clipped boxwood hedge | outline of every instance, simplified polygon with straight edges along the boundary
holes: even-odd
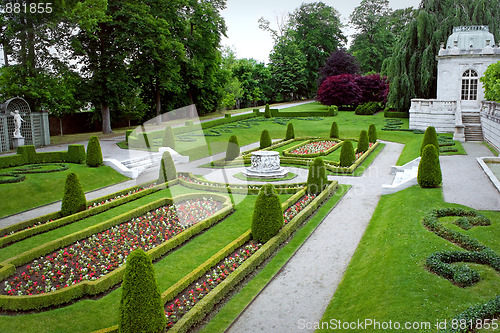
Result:
[[[85,160],[85,151],[83,145],[68,145],[68,151],[61,151],[37,153],[33,145],[19,146],[15,155],[0,156],[0,169],[4,168],[20,166],[27,164],[48,163],[75,163],[82,164]],[[82,147],[83,149],[83,155],[82,152]]]

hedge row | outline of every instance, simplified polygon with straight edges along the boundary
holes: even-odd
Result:
[[[91,216],[99,214],[105,211],[148,195],[165,188],[165,184],[162,184],[107,203],[69,216],[63,217],[60,211],[48,214],[12,225],[0,229],[0,248],[12,243],[25,239],[31,236],[43,233],[75,222]],[[88,202],[87,205],[92,205],[95,203],[102,202],[117,196],[125,194],[132,190],[145,186],[144,184],[140,186],[137,186],[107,195]],[[178,180],[174,180],[170,185],[178,184]],[[34,226],[40,222],[44,224]],[[52,222],[44,223],[44,222],[52,220]],[[16,233],[9,235],[12,232]]]
[[[84,145],[68,145],[68,151],[49,152],[37,153],[34,145],[26,145],[17,147],[17,155],[9,155],[0,157],[0,169],[3,168],[19,166],[27,164],[48,163],[59,163],[63,162],[80,164],[84,163],[86,157]]]
[[[384,110],[384,117],[387,118],[409,118],[409,112],[402,112],[390,111],[386,110],[385,112]]]
[[[211,182],[206,180],[199,180],[208,184],[199,184],[186,181],[180,177],[179,182],[182,186],[198,190],[214,192],[220,192],[224,193],[257,195],[260,190],[262,186],[261,184],[253,184],[247,186],[243,184],[228,184],[215,182]],[[296,193],[302,189],[305,183],[296,183],[297,187],[286,187],[286,184],[282,185],[285,187],[280,187],[280,185],[276,185],[276,190],[281,194],[292,194]],[[183,174],[188,177],[194,179],[198,178],[191,173],[182,172],[178,174]]]
[[[319,139],[312,140],[312,139],[287,149],[282,152],[283,156],[288,157],[296,157],[305,156],[301,158],[313,158],[323,156],[325,156],[331,153],[340,147],[342,145],[339,142],[330,138],[322,139],[324,138],[317,138]],[[292,151],[298,148],[314,141],[336,141],[337,143],[336,145],[332,147],[327,150],[320,152],[311,154],[303,155],[292,154],[291,151]]]
[[[284,242],[296,231],[309,216],[316,212],[317,208],[333,194],[338,185],[338,182],[333,182],[303,210],[281,229],[277,235],[273,237],[215,288],[202,299],[172,327],[170,328],[169,332],[187,332],[190,328],[198,323],[239,283],[249,274],[253,272],[263,261],[271,256],[279,247]]]
[[[177,201],[198,198],[200,194],[186,194],[172,198],[163,198],[113,218],[109,220],[56,240],[52,241],[0,263],[0,281],[15,273],[16,267],[23,265],[35,259],[68,245],[131,219],[142,215],[154,209]],[[94,281],[85,281],[50,293],[26,296],[13,296],[0,295],[0,308],[6,310],[37,310],[48,307],[63,304],[86,295],[94,295],[104,292],[122,281],[125,265]],[[221,220],[233,211],[233,207],[228,197],[211,194],[223,202],[223,208],[210,217],[190,227],[181,233],[147,252],[154,261]]]
[[[327,111],[305,112],[306,113],[298,112],[291,112],[281,111],[278,109],[270,109],[272,117],[288,117],[292,118],[297,117],[332,117],[338,115],[338,107],[334,106],[330,106]]]
[[[459,314],[449,321],[447,329],[443,332],[463,333],[472,331],[476,331],[476,329],[485,328],[485,324],[487,323],[486,319],[498,318],[500,315],[500,294],[493,299],[485,303],[481,303],[471,307]],[[453,323],[465,323],[468,327],[463,329],[452,327]],[[476,324],[478,320],[483,325],[479,326],[474,325],[470,326],[471,322],[472,323]],[[493,323],[490,320],[490,327],[494,328],[491,324]]]

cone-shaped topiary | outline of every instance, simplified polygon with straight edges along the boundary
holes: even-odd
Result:
[[[148,254],[142,249],[136,249],[126,258],[126,264],[122,286],[122,293],[120,305],[119,332],[124,333],[149,332],[163,332],[166,324],[166,319],[163,304],[155,276],[152,262]]]
[[[288,123],[287,128],[286,135],[285,139],[288,140],[295,138],[294,129],[294,127],[292,123]]]
[[[262,131],[260,139],[260,149],[263,149],[268,147],[271,146],[272,143],[270,135],[268,130],[266,129]]]
[[[76,173],[72,172],[67,175],[65,184],[64,193],[61,206],[61,215],[66,216],[85,210],[87,205],[86,198],[78,177]]]
[[[177,178],[176,168],[170,153],[167,151],[165,151],[162,156],[162,159],[160,163],[160,169],[159,174],[158,183],[162,183],[167,182],[173,180]]]
[[[425,132],[420,151],[420,156],[422,156],[425,146],[429,144],[433,144],[436,148],[439,153],[439,145],[436,131],[434,127],[430,126],[428,126]]]
[[[424,147],[423,153],[418,167],[417,181],[419,185],[423,188],[434,188],[439,187],[442,182],[442,175],[440,166],[438,150],[436,148],[433,144],[429,144]]]
[[[92,167],[98,167],[102,165],[103,161],[102,153],[99,140],[97,136],[91,136],[90,138],[87,146],[86,159],[87,166]]]
[[[264,243],[276,235],[284,223],[283,214],[279,198],[272,184],[265,184],[260,190],[256,200],[253,213],[251,230],[253,239],[259,242]]]
[[[368,135],[366,131],[367,130],[362,130],[359,137],[357,147],[357,151],[358,153],[363,152],[363,153],[367,151],[369,147]]]
[[[337,122],[332,122],[332,124],[330,130],[330,138],[339,138],[339,131]]]
[[[307,181],[307,192],[310,194],[318,194],[324,189],[327,184],[327,174],[325,165],[323,161],[320,157],[316,157],[313,161],[309,168],[308,176]]]
[[[167,126],[164,131],[162,139],[162,146],[165,147],[169,147],[175,150],[175,137],[172,128],[169,126]]]
[[[377,136],[376,126],[373,124],[372,123],[369,127],[368,134],[369,142],[371,143],[375,143],[377,140],[378,139]]]
[[[264,117],[267,118],[271,118],[271,113],[269,104],[266,104],[265,108]]]
[[[240,148],[237,137],[233,134],[229,139],[227,148],[226,152],[226,156],[225,161],[229,161],[233,160],[239,156],[240,152]]]
[[[343,144],[342,145],[340,155],[340,166],[343,167],[350,167],[355,161],[355,155],[354,150],[352,144],[350,140],[345,140]]]

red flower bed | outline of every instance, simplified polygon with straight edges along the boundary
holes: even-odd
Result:
[[[116,226],[47,255],[18,268],[16,273],[4,282],[4,288],[0,290],[2,294],[11,295],[29,295],[50,292],[87,280],[95,280],[107,274],[122,265],[129,253],[138,248],[143,248],[146,252],[180,233],[188,227],[212,215],[223,206],[219,201],[205,199],[189,200],[173,205],[168,205],[149,212],[142,216]]]
[[[310,142],[290,152],[290,154],[303,155],[307,155],[311,154],[320,153],[328,150],[337,145],[337,141],[325,140],[323,141],[318,141]]]
[[[361,157],[364,153],[365,152],[358,152],[360,153],[356,153],[355,156],[356,160]],[[369,143],[369,147],[370,149],[373,145],[373,143]]]

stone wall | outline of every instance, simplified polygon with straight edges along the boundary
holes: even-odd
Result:
[[[500,103],[483,101],[481,111],[481,121],[483,134],[485,140],[495,147],[497,151],[500,151]]]
[[[457,102],[454,101],[426,100],[422,99],[412,99],[409,112],[410,114],[409,129],[416,129],[425,131],[427,127],[432,126],[435,128],[438,133],[455,133]]]

